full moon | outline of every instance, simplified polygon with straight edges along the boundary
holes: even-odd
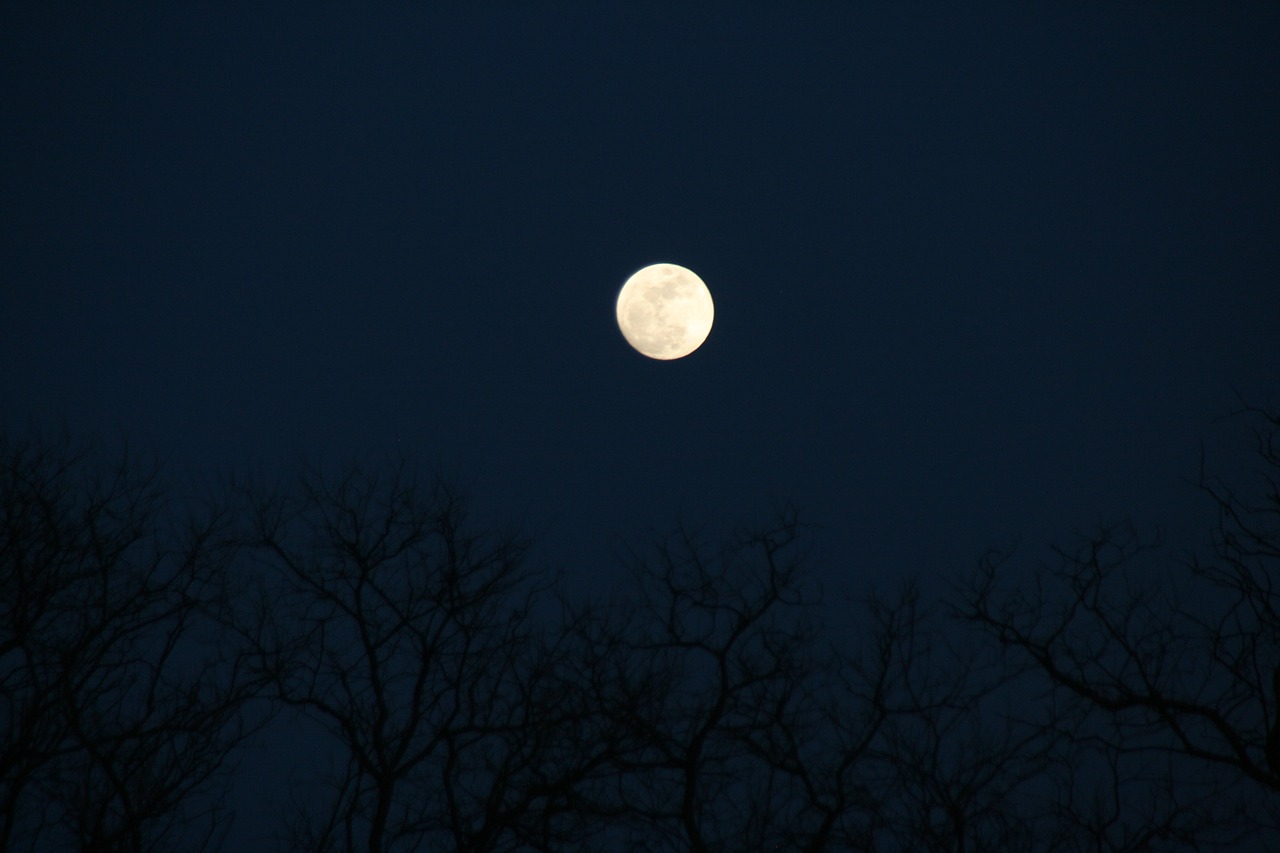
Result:
[[[678,359],[690,354],[705,341],[713,325],[714,307],[709,290],[701,278],[688,269],[675,264],[661,263],[644,267],[636,272],[625,282],[617,298],[616,313],[619,328],[630,345],[643,355],[660,360]]]

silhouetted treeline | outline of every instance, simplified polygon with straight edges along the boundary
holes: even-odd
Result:
[[[895,594],[824,606],[795,510],[731,533],[685,528],[643,539],[616,570],[621,579],[609,600],[584,600],[533,560],[525,532],[474,525],[462,494],[401,458],[333,471],[308,467],[282,483],[233,482],[212,498],[194,502],[127,454],[109,465],[66,438],[0,436],[0,850],[175,851],[222,849],[231,817],[224,807],[243,750],[284,723],[314,733],[309,785],[280,803],[279,850],[326,851],[1081,851],[1280,849],[1280,415],[1246,409],[1257,443],[1262,489],[1201,477],[1198,484],[1217,513],[1213,551],[1168,562],[1164,584],[1143,582],[1139,531],[1120,523],[1056,552],[1055,562],[1011,579],[1012,555],[991,554],[936,601],[908,582]]]
[[[106,467],[65,438],[20,439],[0,435],[0,849],[27,851],[198,850],[216,848],[221,826],[220,793],[228,758],[262,722],[262,713],[248,705],[262,688],[244,653],[223,627],[233,592],[229,584],[238,555],[224,510],[178,520],[169,511],[171,496],[154,469],[125,454]]]

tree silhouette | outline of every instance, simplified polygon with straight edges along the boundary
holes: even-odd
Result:
[[[556,574],[534,563],[530,536],[472,522],[461,493],[401,458],[302,472],[272,488],[242,482],[226,501],[195,508],[127,454],[106,469],[66,440],[0,441],[0,851],[219,850],[223,841],[222,797],[235,749],[268,721],[308,739],[304,777],[282,815],[293,850],[353,852],[775,851],[779,853],[1027,850],[1042,853],[1245,849],[1277,839],[1280,735],[1280,417],[1250,409],[1264,474],[1262,494],[1201,475],[1197,483],[1217,511],[1211,553],[1185,562],[1181,581],[1142,571],[1164,555],[1128,524],[1111,525],[1055,553],[1056,562],[1016,580],[1010,554],[989,553],[957,599],[929,598],[909,579],[896,594],[831,603],[816,584],[804,526],[792,507],[724,536],[687,525],[640,540],[606,600],[573,598]]]
[[[1254,419],[1262,489],[1256,499],[1202,473],[1197,484],[1212,501],[1218,515],[1211,554],[1168,569],[1154,543],[1143,541],[1131,523],[1107,525],[1074,547],[1056,550],[1056,563],[1038,574],[1034,590],[1006,584],[1010,554],[988,554],[966,595],[964,615],[1038,675],[1047,690],[1076,708],[1080,721],[1072,736],[1081,748],[1099,755],[1104,781],[1131,783],[1087,806],[1079,798],[1079,781],[1092,779],[1087,770],[1077,777],[1075,789],[1058,801],[1062,816],[1108,840],[1099,849],[1147,849],[1158,842],[1166,849],[1236,849],[1248,839],[1274,837],[1280,817],[1276,802],[1280,779],[1272,760],[1278,717],[1275,673],[1280,663],[1280,611],[1275,584],[1280,565],[1280,416],[1250,407],[1242,413]],[[1141,796],[1144,785],[1159,787],[1159,796]],[[1143,574],[1152,559],[1162,571]]]
[[[223,570],[231,557],[218,535],[226,517],[214,511],[179,522],[157,474],[125,454],[110,467],[96,465],[89,451],[57,438],[18,440],[0,434],[0,850],[143,851],[216,847],[222,775],[229,755],[255,726],[245,704],[255,690],[238,665],[213,638],[214,611],[224,603]]]
[[[798,735],[815,712],[808,687],[815,668],[795,545],[800,525],[789,511],[772,527],[739,535],[715,549],[688,528],[655,540],[629,560],[633,583],[610,608],[597,611],[585,646],[608,650],[607,666],[620,677],[597,687],[596,701],[602,715],[614,724],[617,783],[594,803],[595,810],[623,827],[631,849],[674,850],[769,849],[799,817],[796,810],[804,801],[791,795],[796,784],[775,756],[787,734]]]
[[[1052,835],[1054,826],[1045,820],[1039,803],[1048,773],[1064,752],[1060,709],[1047,705],[1023,715],[1026,700],[1019,672],[1007,666],[993,650],[958,628],[937,605],[928,606],[914,588],[910,588],[892,604],[878,604],[879,621],[896,625],[893,674],[896,684],[890,694],[883,735],[876,747],[883,803],[873,849],[954,851],[1047,849],[1042,840]]]
[[[573,811],[574,787],[597,763],[582,729],[590,724],[574,701],[563,645],[534,621],[548,582],[535,574],[528,560],[528,539],[515,533],[477,533],[468,528],[465,503],[457,492],[437,480],[427,481],[400,459],[382,470],[356,465],[333,477],[309,469],[295,489],[253,494],[247,542],[253,546],[252,574],[261,578],[259,608],[239,623],[259,668],[279,701],[322,727],[332,737],[334,762],[320,805],[294,822],[296,848],[345,851],[557,849],[582,834],[581,821]]]
[[[841,648],[824,635],[816,614],[819,591],[808,577],[811,558],[799,543],[803,528],[793,509],[785,508],[768,523],[742,530],[720,542],[683,527],[666,536],[654,536],[628,559],[633,581],[613,607],[596,613],[587,645],[600,650],[618,676],[597,692],[601,716],[614,720],[617,772],[612,785],[590,810],[611,820],[619,849],[687,851],[752,850],[816,851],[1013,849],[1029,838],[1031,821],[1014,793],[1025,781],[1045,772],[1059,736],[1052,726],[988,717],[1013,677],[983,656],[948,640],[938,613],[924,606],[913,584],[891,599],[870,598],[847,612],[849,640]]]

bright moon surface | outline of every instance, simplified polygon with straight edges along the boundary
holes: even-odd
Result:
[[[636,272],[626,281],[618,295],[616,312],[619,328],[630,345],[645,356],[661,360],[673,360],[689,355],[705,341],[713,325],[714,307],[709,290],[700,277],[686,268],[675,264],[661,263],[644,267]]]

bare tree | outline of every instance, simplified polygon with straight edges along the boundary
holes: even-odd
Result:
[[[928,607],[912,583],[893,599],[871,597],[848,609],[836,644],[817,621],[818,590],[805,577],[810,557],[801,546],[802,525],[789,507],[769,524],[741,531],[718,544],[704,532],[679,527],[672,535],[651,537],[629,560],[634,581],[611,607],[597,607],[582,627],[600,658],[590,671],[614,674],[594,687],[601,716],[611,718],[608,785],[585,788],[586,811],[611,825],[614,849],[685,851],[863,851],[1036,849],[1037,833],[1049,825],[1043,806],[1049,771],[1065,743],[1050,716],[1026,721],[1014,713],[1018,672],[1007,669],[993,648],[972,649],[939,607]]]
[[[1096,837],[1096,844],[1069,849],[1245,849],[1242,845],[1280,842],[1280,775],[1269,759],[1280,721],[1275,674],[1280,663],[1280,632],[1275,585],[1280,570],[1280,417],[1251,408],[1261,468],[1261,489],[1233,489],[1202,474],[1198,483],[1218,510],[1212,555],[1181,563],[1168,560],[1154,542],[1144,542],[1130,523],[1108,525],[1073,547],[1057,549],[1055,562],[1040,572],[1033,589],[1008,584],[1010,554],[988,554],[966,596],[964,611],[969,619],[1035,671],[1054,695],[1073,704],[1080,714],[1072,738],[1095,760],[1079,770],[1059,801],[1059,816]],[[1080,796],[1092,782],[1092,796]]]
[[[833,633],[822,626],[801,525],[793,508],[721,539],[688,527],[648,539],[624,560],[630,575],[611,601],[570,602],[555,575],[534,565],[529,536],[473,525],[459,491],[399,460],[329,473],[313,467],[282,488],[241,487],[238,505],[191,512],[152,472],[127,458],[104,470],[68,443],[0,441],[0,850],[152,850],[218,848],[222,784],[232,751],[273,711],[308,736],[316,771],[289,818],[293,848],[311,851],[680,851],[977,851],[1015,849],[1051,853],[1239,849],[1276,840],[1280,811],[1280,608],[1274,585],[1280,562],[1280,418],[1253,410],[1264,473],[1261,497],[1202,475],[1198,483],[1218,510],[1211,555],[1182,563],[1182,581],[1142,574],[1162,553],[1126,523],[1101,529],[1019,584],[1010,580],[1010,555],[988,554],[958,604],[929,600],[910,582],[898,596],[851,602]]]
[[[471,531],[462,497],[438,478],[424,480],[408,463],[398,459],[382,470],[356,465],[332,477],[309,469],[296,489],[253,493],[249,540],[257,555],[252,572],[261,579],[261,608],[240,626],[278,700],[324,728],[334,762],[320,807],[295,822],[295,846],[309,850],[370,851],[557,849],[583,833],[574,805],[574,786],[593,771],[592,753],[582,739],[590,726],[572,692],[577,667],[554,630],[540,628],[535,618],[551,580],[529,565],[529,539],[513,533]]]
[[[225,516],[209,511],[184,523],[155,471],[125,455],[108,468],[96,465],[90,452],[65,439],[0,437],[0,850],[150,851],[176,848],[195,850],[217,847],[223,775],[231,752],[252,731],[251,716],[243,713],[255,687],[211,639],[216,626],[212,611],[223,603],[223,573],[230,556],[219,537]]]
[[[684,851],[824,851],[874,849],[891,822],[901,819],[890,803],[890,788],[907,756],[899,739],[909,714],[918,719],[940,700],[911,692],[927,661],[921,654],[926,619],[911,593],[889,604],[873,599],[849,613],[840,633],[850,637],[839,649],[817,619],[820,590],[808,579],[811,557],[801,543],[803,528],[794,509],[786,506],[769,523],[740,530],[718,542],[702,530],[681,527],[668,536],[652,536],[627,559],[634,582],[611,607],[598,610],[590,643],[610,664],[596,669],[617,674],[596,690],[602,715],[611,718],[616,774],[591,809],[619,828],[613,835],[625,849]]]
[[[877,740],[871,744],[873,777],[881,794],[879,814],[868,844],[850,849],[954,851],[1047,849],[1042,840],[1047,831],[1042,804],[1047,773],[1064,752],[1057,710],[1050,706],[1031,716],[1020,713],[1025,697],[1020,673],[1004,664],[995,650],[966,636],[939,605],[928,605],[913,582],[892,602],[871,601],[870,612],[887,657],[883,720]]]

